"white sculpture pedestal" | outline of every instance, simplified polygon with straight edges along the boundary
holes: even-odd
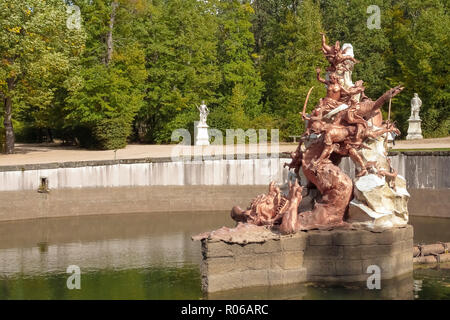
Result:
[[[409,125],[408,130],[408,134],[406,138],[408,140],[423,139],[421,127],[421,124],[422,120],[420,119],[416,119],[410,118],[409,120],[408,118]]]
[[[196,130],[195,139],[195,145],[202,146],[209,146],[210,144],[209,139],[209,135],[208,130],[209,126],[206,124],[200,122],[196,122],[196,127],[195,125]]]

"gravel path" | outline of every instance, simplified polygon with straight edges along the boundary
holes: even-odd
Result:
[[[117,152],[111,151],[96,151],[88,150],[72,147],[66,147],[55,144],[16,144],[16,154],[10,155],[0,155],[0,166],[7,165],[14,165],[35,164],[59,162],[86,161],[124,159],[153,158],[170,157],[176,145],[129,145],[124,149],[117,150]],[[450,137],[443,138],[416,140],[405,140],[396,142],[395,149],[421,149],[450,148]],[[279,145],[278,149],[274,146],[272,152],[287,152],[294,151],[297,144],[291,143],[283,143]],[[237,153],[242,154],[244,146],[240,145],[237,151],[229,150],[221,146],[215,147],[216,152],[223,154]],[[257,153],[257,149],[255,145],[245,145],[245,153]],[[201,147],[189,147],[193,154],[199,154]],[[271,150],[269,144],[268,149],[269,154]]]

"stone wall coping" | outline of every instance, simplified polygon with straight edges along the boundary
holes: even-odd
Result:
[[[58,162],[35,164],[14,165],[0,166],[0,172],[13,171],[40,170],[64,168],[74,168],[83,167],[104,166],[126,164],[158,163],[167,163],[174,162],[171,157],[149,157],[147,158],[121,159],[115,160],[96,160],[82,161]],[[221,159],[197,159],[198,156],[185,157],[179,160],[182,162],[201,162],[213,160],[233,160],[256,159],[258,160],[258,154],[235,154],[232,159],[226,159],[227,155],[221,155]],[[267,159],[290,158],[288,153],[277,153],[275,154],[267,154]]]
[[[357,228],[335,228],[328,230],[313,229],[311,230],[304,230],[288,235],[282,235],[277,232],[273,232],[273,237],[267,237],[263,240],[259,239],[256,241],[249,241],[245,243],[241,241],[225,240],[218,238],[208,238],[208,237],[193,239],[194,240],[200,240],[209,243],[218,243],[222,242],[228,245],[243,245],[255,243],[262,244],[271,241],[283,241],[289,239],[295,239],[297,238],[308,239],[310,246],[334,246],[377,245],[383,245],[395,242],[402,239],[392,239],[392,233],[395,230],[405,230],[405,232],[412,232],[413,227],[409,224],[405,224],[407,225],[381,229]],[[386,237],[386,242],[380,243],[372,243],[372,241],[365,242],[361,242],[359,237],[362,233],[371,234],[377,237],[377,235]],[[339,237],[342,236],[346,237],[345,241]],[[355,243],[351,240],[356,240],[356,243]],[[254,227],[258,229],[262,227]],[[357,237],[354,239],[349,237]],[[319,237],[317,241],[315,237]],[[409,237],[405,235],[407,239]]]
[[[0,166],[0,172],[15,171],[40,170],[64,168],[92,167],[95,166],[105,166],[123,164],[161,163],[173,162],[171,157],[149,157],[145,158],[120,159],[116,160],[96,160],[80,161],[58,162],[35,164],[14,165]],[[388,156],[396,156],[400,155],[411,156],[450,156],[450,151],[402,151],[400,152],[397,151],[393,152],[389,152]],[[222,155],[216,155],[216,157],[220,156],[220,159],[199,159],[195,156],[187,157],[179,160],[183,162],[203,162],[209,160],[228,160],[229,155],[224,154]],[[231,160],[258,159],[265,159],[263,158],[259,158],[259,154],[235,154]],[[268,153],[266,158],[271,159],[290,159],[290,152],[281,152],[272,154]]]
[[[389,151],[388,156],[394,156],[402,154],[402,155],[411,156],[450,156],[450,151],[424,151],[413,150],[409,151]]]

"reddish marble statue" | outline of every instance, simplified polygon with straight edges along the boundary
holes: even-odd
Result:
[[[322,50],[330,65],[327,69],[329,80],[323,79],[320,74],[321,70],[316,68],[317,80],[327,86],[327,96],[321,99],[310,115],[306,115],[306,108],[312,88],[308,92],[301,117],[307,122],[306,131],[302,136],[296,151],[291,153],[292,162],[286,165],[298,175],[301,168],[308,181],[316,187],[322,196],[310,211],[298,212],[302,196],[302,187],[297,184],[289,184],[289,194],[285,197],[272,181],[267,195],[261,195],[254,199],[246,211],[234,206],[231,214],[232,218],[239,222],[276,227],[283,233],[293,233],[314,228],[331,227],[345,224],[344,217],[353,195],[353,181],[337,166],[341,157],[350,157],[357,167],[357,177],[365,175],[370,171],[377,171],[379,175],[395,178],[397,172],[382,170],[374,163],[364,163],[358,151],[367,147],[364,142],[370,138],[374,139],[388,132],[400,133],[390,121],[383,122],[380,107],[404,89],[400,86],[390,89],[374,102],[365,95],[363,83],[360,79],[351,87],[344,85],[343,73],[336,70],[348,70],[357,60],[346,54],[346,50],[342,50],[338,41],[332,47],[326,44],[325,34],[322,34]]]

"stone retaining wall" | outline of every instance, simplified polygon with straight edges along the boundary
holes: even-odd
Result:
[[[202,240],[202,251],[203,259],[201,267],[202,281],[202,288],[204,292],[213,292],[255,286],[267,286],[297,283],[312,281],[341,282],[357,282],[366,281],[371,274],[367,274],[367,266],[376,265],[381,268],[381,280],[391,279],[413,271],[412,251],[413,245],[413,228],[409,224],[407,227],[390,229],[380,232],[374,232],[366,230],[342,230],[301,232],[291,236],[284,236],[261,243],[253,243],[244,245],[220,241]]]
[[[32,165],[20,167],[0,167],[0,192],[7,191],[23,191],[30,190],[37,191],[42,182],[42,178],[47,178],[48,186],[51,190],[90,188],[163,186],[197,186],[252,185],[268,185],[272,180],[282,183],[287,181],[288,171],[283,165],[288,159],[275,157],[264,159],[210,160],[198,161],[161,161],[157,159],[141,160],[131,161],[89,162],[84,163],[64,164]]]
[[[21,165],[15,166],[0,166],[0,191],[37,190],[41,182],[41,177],[48,177],[50,189],[94,187],[123,187],[146,186],[175,185],[266,185],[272,180],[282,183],[286,182],[288,175],[288,170],[283,168],[283,164],[290,161],[290,155],[287,153],[269,154],[267,158],[259,158],[255,155],[234,155],[234,159],[199,160],[191,161],[173,161],[169,158],[154,158],[54,163]],[[389,154],[393,167],[398,173],[406,178],[408,190],[413,189],[450,189],[450,177],[447,173],[450,169],[450,152],[444,151],[434,152],[397,152]],[[343,158],[340,166],[350,177],[354,177],[355,166],[350,158]]]
[[[171,162],[170,158],[158,158],[42,164],[19,166],[0,166],[0,221],[43,217],[119,213],[119,209],[128,212],[158,212],[162,210],[182,211],[197,210],[229,210],[235,203],[245,208],[256,195],[267,190],[268,183],[273,180],[281,184],[285,183],[293,173],[283,168],[283,164],[290,161],[287,154],[272,154],[268,159],[255,159],[248,155],[231,160],[216,160]],[[450,152],[408,152],[391,154],[393,166],[407,179],[407,188],[411,195],[408,207],[411,215],[436,217],[450,217],[450,177],[447,173],[450,169]],[[354,165],[349,158],[344,158],[339,166],[352,177],[354,173]],[[43,178],[47,178],[50,194],[37,193]],[[306,179],[302,176],[302,184],[306,185]],[[238,189],[237,197],[233,188]]]
[[[197,211],[228,211],[235,205],[245,208],[249,205],[250,201],[259,194],[267,192],[268,185],[242,186],[230,185],[228,186],[155,186],[96,188],[82,188],[50,190],[50,193],[39,193],[33,190],[0,192],[0,221],[55,217],[131,213],[142,213],[172,211],[176,212]],[[450,213],[448,209],[450,205],[450,189],[437,190],[427,189],[420,190],[410,190],[411,198],[408,204],[410,216],[450,217]]]
[[[408,151],[406,152],[390,152],[389,157],[391,160],[392,167],[402,176],[407,180],[407,190],[422,189],[450,189],[450,175],[446,174],[450,171],[450,151]],[[353,179],[354,175],[354,163],[348,158],[344,158],[341,166],[345,172],[349,174]]]
[[[63,189],[53,190],[48,193],[39,193],[35,191],[20,191],[0,192],[0,221],[5,221],[40,218],[48,218],[74,216],[81,216],[111,214],[165,212],[201,212],[231,210],[233,205],[248,206],[250,200],[260,193],[268,191],[266,186],[149,186],[148,187],[96,188]]]

